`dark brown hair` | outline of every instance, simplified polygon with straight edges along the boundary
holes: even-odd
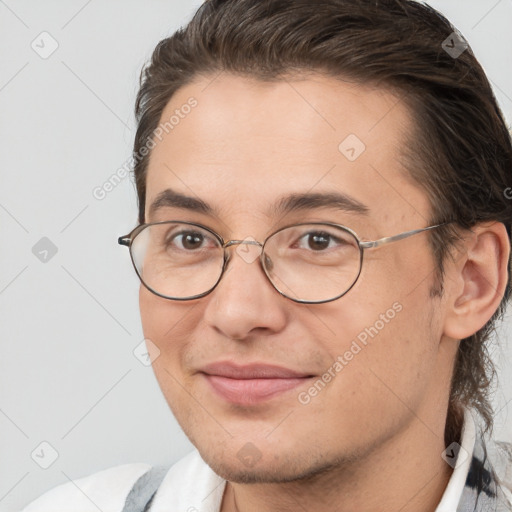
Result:
[[[137,130],[134,147],[134,172],[139,201],[139,222],[144,223],[147,166],[150,154],[143,152],[159,123],[163,109],[176,91],[201,75],[214,75],[224,71],[269,81],[313,71],[391,90],[408,105],[414,120],[414,128],[402,145],[402,162],[412,180],[426,191],[431,203],[431,224],[452,220],[453,224],[432,232],[429,238],[437,266],[431,296],[442,295],[443,265],[460,232],[484,221],[498,221],[505,224],[509,237],[512,223],[512,203],[505,192],[512,184],[512,145],[510,135],[485,73],[469,47],[459,55],[447,52],[442,42],[447,41],[450,48],[463,41],[449,21],[430,6],[409,0],[206,0],[187,25],[159,43],[141,75],[141,84],[136,103]],[[480,331],[461,341],[453,376],[445,436],[446,443],[455,440],[461,423],[460,404],[475,407],[480,413],[488,430],[492,427],[492,410],[489,398],[495,370],[489,356],[487,343],[496,321],[503,316],[510,293],[510,278],[505,296],[493,317]]]

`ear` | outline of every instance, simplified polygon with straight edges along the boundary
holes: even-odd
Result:
[[[454,262],[447,266],[445,276],[446,304],[444,328],[444,334],[450,338],[460,340],[468,337],[480,330],[488,321],[497,309],[504,295],[508,278],[508,266],[510,251],[510,241],[504,224],[499,222],[477,224],[464,239]]]

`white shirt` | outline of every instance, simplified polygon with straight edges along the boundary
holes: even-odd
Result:
[[[58,486],[47,492],[24,508],[21,512],[99,512],[122,512],[126,498],[135,483],[152,466],[142,463],[116,466]],[[225,488],[226,481],[215,473],[203,460],[198,451],[194,450],[171,467],[164,478],[153,500],[150,512],[219,512]],[[474,421],[470,412],[466,410],[461,440],[462,449],[459,454],[459,458],[436,512],[456,512],[465,484],[474,448],[476,431]]]

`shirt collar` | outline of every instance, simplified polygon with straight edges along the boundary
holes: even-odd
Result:
[[[474,419],[469,409],[464,409],[464,420],[461,434],[460,445],[457,443],[452,443],[444,453],[449,457],[449,455],[458,452],[454,464],[454,468],[450,479],[440,502],[435,511],[436,512],[456,512],[459,503],[463,494],[472,461],[476,438],[476,428]]]

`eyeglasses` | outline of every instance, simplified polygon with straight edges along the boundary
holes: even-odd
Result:
[[[190,300],[202,297],[212,292],[218,284],[226,270],[231,257],[228,248],[238,245],[237,252],[249,263],[258,258],[265,275],[276,290],[285,297],[299,303],[323,303],[335,300],[346,294],[355,284],[361,273],[364,250],[377,248],[444,225],[448,222],[410,231],[372,241],[361,241],[356,233],[347,227],[338,224],[314,222],[290,225],[279,229],[267,237],[263,243],[249,239],[224,241],[222,237],[207,227],[191,222],[169,220],[139,225],[127,235],[118,238],[118,243],[129,247],[131,258],[136,272],[142,283],[149,291],[163,298],[174,300]],[[258,246],[260,255],[249,257],[249,246]]]

